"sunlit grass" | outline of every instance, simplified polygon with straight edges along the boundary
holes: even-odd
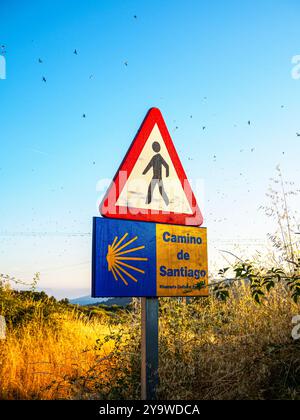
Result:
[[[112,328],[96,320],[87,320],[75,314],[66,313],[57,320],[59,328],[39,321],[31,322],[27,325],[8,332],[7,339],[0,344],[1,357],[0,368],[0,392],[1,398],[36,398],[40,399],[63,398],[72,398],[71,389],[68,385],[68,379],[83,376],[94,365],[96,358],[108,356],[114,345],[112,341],[106,341],[99,351],[99,345],[95,350],[96,340],[103,341],[104,337],[112,333]]]
[[[300,398],[299,362],[300,354],[300,344],[291,338],[292,317],[300,311],[299,305],[292,301],[284,285],[278,285],[259,305],[254,301],[248,286],[235,287],[227,301],[221,301],[213,297],[192,299],[188,305],[186,299],[160,298],[159,379],[158,395],[162,399],[191,399]],[[66,306],[64,310],[52,313],[48,318],[43,318],[39,303],[35,312],[27,322],[8,326],[7,339],[0,342],[0,399],[131,399],[140,397],[140,305],[137,299],[132,310],[112,313],[101,312],[94,314],[92,318],[81,311]]]

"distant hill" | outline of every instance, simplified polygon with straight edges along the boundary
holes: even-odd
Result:
[[[73,304],[77,304],[81,306],[92,305],[96,305],[100,303],[105,303],[105,301],[109,298],[92,298],[91,296],[87,295],[88,296],[84,296],[68,300]]]
[[[126,306],[131,303],[132,298],[128,297],[122,297],[118,298],[110,298],[107,300],[103,302],[100,302],[101,305],[105,305],[110,306],[114,305],[121,306]]]
[[[85,296],[73,299],[70,300],[70,303],[75,304],[82,306],[100,305],[99,304],[110,306],[115,305],[121,306],[125,306],[128,305],[131,301],[131,297],[111,298],[92,298],[92,297],[88,295],[89,296]]]

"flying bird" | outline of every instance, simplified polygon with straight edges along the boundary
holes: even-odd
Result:
[[[250,119],[249,121],[248,119],[248,125],[252,124],[251,123]]]
[[[206,128],[206,126],[204,126],[203,125],[202,130],[205,130]]]
[[[45,82],[47,81],[45,77],[43,75],[42,81]]]
[[[124,63],[125,66],[128,66],[128,62],[126,60]]]
[[[84,112],[82,115],[82,118],[86,118],[86,114]]]
[[[137,15],[132,16],[135,18],[133,19],[137,19]]]
[[[38,60],[39,63],[43,63],[42,59],[40,57]]]
[[[300,137],[300,133],[296,132],[298,133],[296,133],[297,137]]]
[[[76,48],[73,53],[76,55],[78,55]]]

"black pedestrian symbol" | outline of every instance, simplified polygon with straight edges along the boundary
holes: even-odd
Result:
[[[155,141],[152,145],[152,149],[156,154],[152,158],[144,170],[142,175],[144,175],[153,167],[153,176],[148,188],[148,192],[146,201],[146,205],[151,203],[155,186],[158,185],[159,191],[166,205],[170,203],[167,195],[164,189],[162,178],[162,166],[164,166],[166,170],[166,177],[170,176],[169,175],[169,166],[163,158],[159,153],[161,148],[159,143]]]

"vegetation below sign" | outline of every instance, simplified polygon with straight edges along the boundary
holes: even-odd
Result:
[[[159,399],[172,399],[175,390],[177,399],[245,399],[275,399],[286,398],[299,399],[299,365],[300,351],[299,340],[291,340],[291,320],[294,314],[299,313],[299,307],[288,295],[288,289],[279,283],[269,294],[263,305],[257,304],[248,285],[235,287],[227,300],[223,301],[212,295],[207,298],[189,298],[188,303],[183,299],[160,298],[160,325],[159,350],[163,360],[159,367],[160,378]],[[5,318],[7,327],[6,339],[0,341],[0,399],[138,399],[140,383],[140,299],[134,299],[128,309],[96,307],[80,307],[71,305],[66,301],[59,302],[43,293],[30,292],[20,293],[0,285],[1,313]]]

